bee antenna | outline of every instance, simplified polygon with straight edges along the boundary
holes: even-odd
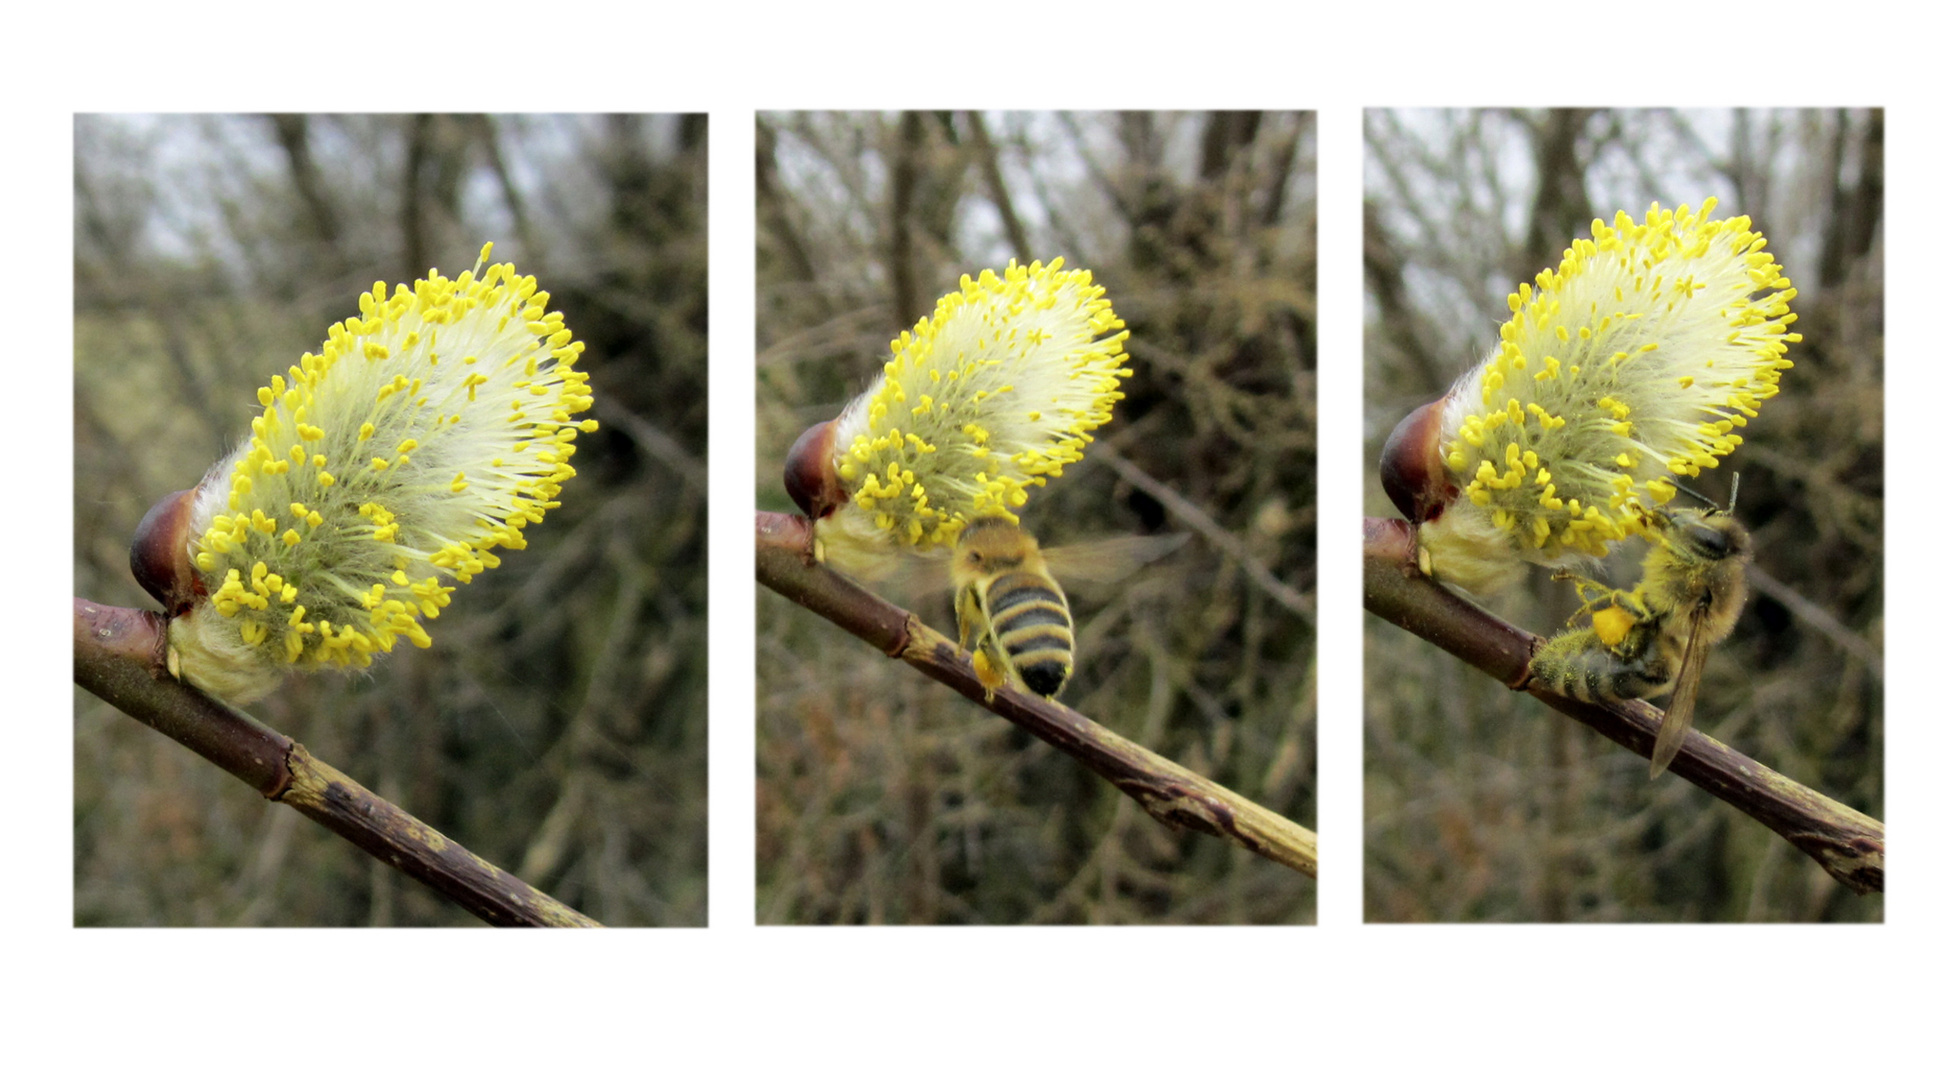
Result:
[[[1733,514],[1736,505],[1738,492],[1740,484],[1740,472],[1734,472],[1732,475],[1732,488],[1726,513]]]
[[[1678,480],[1671,478],[1673,483],[1678,489],[1705,504],[1713,511],[1727,512],[1713,500],[1699,491]],[[1733,481],[1732,492],[1729,505],[1730,511],[1734,509],[1738,474],[1733,474]]]

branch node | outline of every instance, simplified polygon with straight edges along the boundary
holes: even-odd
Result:
[[[892,639],[884,645],[884,652],[888,658],[903,659],[915,640],[920,639],[915,626],[921,625],[917,616],[908,612]]]
[[[268,801],[285,803],[285,797],[291,790],[296,780],[299,759],[308,757],[308,752],[298,743],[292,740],[284,755],[283,766],[274,777],[259,790]]]
[[[1184,828],[1227,839],[1239,836],[1233,812],[1227,807],[1199,793],[1178,788],[1165,793],[1147,790],[1132,791],[1147,813],[1170,827]]]

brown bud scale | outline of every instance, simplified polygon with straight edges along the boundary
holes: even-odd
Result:
[[[192,489],[171,494],[154,504],[138,526],[130,550],[130,568],[134,577],[163,607],[166,614],[175,617],[187,612],[206,590],[189,559],[189,525],[196,492]]]
[[[824,421],[805,430],[794,443],[787,456],[784,472],[785,487],[798,507],[813,521],[828,516],[847,500],[848,496],[836,474],[835,421]]]
[[[1441,455],[1441,434],[1446,398],[1442,397],[1415,410],[1397,425],[1388,438],[1381,455],[1380,476],[1385,491],[1403,515],[1415,524],[1436,520],[1460,492],[1450,478]]]

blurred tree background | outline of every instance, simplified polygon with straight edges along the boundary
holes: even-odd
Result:
[[[1022,522],[1050,546],[1129,534],[1191,533],[1187,546],[1115,586],[1072,595],[1078,640],[1076,673],[1061,698],[1083,713],[1298,822],[1314,826],[1315,160],[1313,116],[1299,113],[913,114],[773,114],[758,117],[758,507],[795,512],[780,483],[785,452],[803,428],[835,416],[889,358],[889,343],[970,273],[1059,256],[1093,273],[1130,329],[1127,396],[1085,460],[1033,495]],[[761,923],[1310,923],[1315,887],[1297,873],[1205,835],[1170,832],[1079,764],[777,596],[758,590],[758,918]],[[950,594],[886,588],[887,595],[951,634]]]
[[[1551,266],[1594,219],[1719,198],[1716,219],[1748,214],[1798,290],[1794,365],[1726,465],[1693,482],[1714,501],[1727,503],[1732,471],[1742,474],[1735,511],[1756,539],[1751,599],[1734,634],[1711,653],[1696,727],[1859,811],[1882,818],[1883,114],[1877,111],[1570,111],[1369,111],[1366,120],[1366,513],[1398,517],[1376,480],[1379,449],[1396,421],[1439,394],[1495,343],[1509,292]],[[1395,627],[1366,618],[1366,918],[1380,921],[1880,921],[1882,896],[1855,897],[1774,833],[1672,775],[1650,784],[1647,763]],[[1516,624],[1546,636],[1561,627],[1576,605],[1570,588],[1534,570],[1525,589],[1487,605]],[[1640,564],[1639,541],[1610,557],[1611,569]]]
[[[154,608],[127,571],[127,540],[152,501],[193,484],[248,431],[256,389],[318,345],[375,281],[413,282],[434,266],[453,276],[473,265],[482,243],[537,278],[586,350],[600,431],[583,437],[561,505],[500,568],[463,587],[434,625],[431,650],[403,647],[360,676],[298,676],[252,712],[479,855],[608,924],[703,925],[706,905],[705,418],[706,342],[706,118],[699,116],[80,116],[75,123],[75,592],[100,603]],[[87,694],[76,691],[75,921],[83,925],[478,925],[472,916]]]

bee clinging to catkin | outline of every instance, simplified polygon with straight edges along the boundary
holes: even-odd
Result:
[[[1529,664],[1530,681],[1558,695],[1590,702],[1614,702],[1672,694],[1651,754],[1651,777],[1661,774],[1675,757],[1692,722],[1708,651],[1731,633],[1746,600],[1745,571],[1752,555],[1749,533],[1727,512],[1682,509],[1653,516],[1641,581],[1632,591],[1609,590],[1607,605],[1594,612],[1591,626],[1559,634],[1545,643]]]
[[[1487,597],[1513,584],[1530,564],[1554,567],[1577,582],[1592,625],[1558,634],[1530,662],[1531,684],[1579,700],[1613,702],[1674,693],[1652,756],[1652,776],[1667,768],[1691,723],[1706,653],[1732,629],[1744,602],[1750,535],[1729,513],[1663,509],[1683,479],[1715,467],[1744,441],[1740,432],[1778,390],[1796,317],[1788,307],[1796,293],[1746,216],[1712,222],[1713,199],[1698,210],[1651,207],[1640,225],[1621,212],[1569,247],[1559,265],[1508,297],[1512,318],[1501,327],[1499,348],[1439,399],[1411,413],[1392,433],[1383,451],[1380,477],[1389,496],[1412,524],[1419,571],[1449,586]],[[1648,543],[1640,584],[1629,590],[1610,589],[1564,569],[1593,566],[1618,542],[1634,537]]]

